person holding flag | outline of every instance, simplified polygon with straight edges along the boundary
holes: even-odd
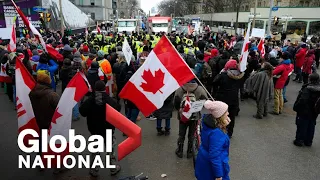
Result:
[[[192,144],[196,128],[197,122],[201,117],[201,116],[200,112],[194,113],[190,113],[191,107],[191,103],[196,101],[209,99],[206,92],[203,87],[198,84],[196,79],[193,79],[181,87],[175,92],[174,101],[174,107],[179,111],[178,115],[179,123],[179,136],[177,142],[178,147],[177,148],[175,152],[178,157],[181,158],[183,157],[183,152],[185,137],[188,129],[188,141],[187,154],[187,158],[192,158]]]

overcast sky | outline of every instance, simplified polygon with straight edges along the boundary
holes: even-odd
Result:
[[[141,0],[141,7],[145,12],[146,13],[148,14],[152,7],[156,7],[162,0]]]

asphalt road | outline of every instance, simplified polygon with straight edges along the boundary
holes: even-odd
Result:
[[[295,136],[295,114],[292,110],[292,106],[299,90],[301,85],[294,82],[290,82],[287,92],[289,102],[285,104],[285,109],[283,114],[279,116],[274,116],[270,115],[266,118],[261,120],[257,120],[252,117],[256,110],[254,100],[248,100],[241,102],[240,106],[241,110],[239,115],[236,119],[235,132],[231,140],[230,153],[231,179],[238,180],[316,180],[320,179],[320,134],[320,126],[316,127],[314,143],[311,148],[305,147],[295,147],[292,143]],[[118,163],[122,166],[122,171],[115,177],[111,177],[107,169],[101,169],[99,179],[104,180],[112,180],[121,177],[143,173],[148,176],[152,180],[159,180],[163,179],[172,180],[195,180],[194,176],[192,160],[184,158],[180,159],[175,156],[176,140],[178,136],[178,122],[175,115],[171,122],[172,128],[172,132],[170,136],[156,136],[156,122],[143,119],[137,123],[143,130],[143,139],[141,147]],[[7,96],[3,93],[3,89],[0,89],[0,151],[1,157],[0,164],[1,180],[40,180],[44,179],[49,180],[53,179],[62,180],[81,180],[96,179],[89,177],[87,169],[73,169],[55,177],[52,173],[52,170],[47,170],[43,172],[39,172],[35,169],[18,169],[18,155],[22,152],[18,149],[17,142],[17,122],[16,113],[13,109],[13,104],[9,102]],[[72,123],[72,127],[76,130],[76,134],[82,134],[89,137],[85,119],[81,117],[81,120]],[[116,135],[118,143],[124,140],[122,133],[118,131]],[[166,174],[167,178],[161,178],[161,174]]]

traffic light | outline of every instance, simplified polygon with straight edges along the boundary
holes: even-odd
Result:
[[[51,20],[51,15],[52,14],[48,13],[47,12],[46,17],[47,22],[50,22]]]
[[[44,20],[44,15],[41,11],[41,13],[39,13],[41,21],[42,20]]]

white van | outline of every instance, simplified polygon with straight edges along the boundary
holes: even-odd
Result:
[[[137,31],[139,27],[138,19],[118,19],[117,26],[117,32],[121,32],[126,31],[127,33],[131,33],[132,31],[137,32]]]
[[[172,22],[171,17],[149,17],[148,21],[149,27],[150,28],[152,32],[159,33],[161,32],[170,33],[172,29]]]

